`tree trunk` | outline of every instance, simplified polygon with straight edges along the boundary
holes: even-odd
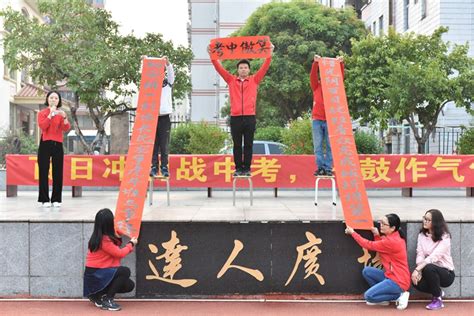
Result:
[[[79,126],[78,120],[76,112],[79,107],[79,98],[77,94],[75,94],[75,102],[73,106],[72,108],[71,106],[71,114],[73,121],[73,126],[76,134],[79,138],[81,144],[84,150],[88,154],[92,154],[92,152],[89,147],[85,139]]]

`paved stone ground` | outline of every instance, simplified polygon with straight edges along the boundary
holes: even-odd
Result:
[[[397,310],[393,304],[389,306],[367,306],[363,301],[332,302],[308,302],[302,301],[294,302],[257,302],[253,301],[239,302],[214,301],[210,302],[202,301],[161,301],[157,302],[143,301],[117,301],[123,308],[118,315],[165,315],[182,316],[239,315],[256,315],[260,316],[269,315],[275,316],[300,315],[359,315],[363,316],[370,315],[402,315],[432,315],[436,313],[443,316],[452,315],[458,316],[463,315],[469,315],[474,307],[474,301],[468,302],[455,302],[447,301],[443,310],[437,312],[425,310],[426,302],[411,302],[406,310],[402,311]],[[111,312],[100,310],[88,302],[79,300],[67,301],[29,301],[13,302],[0,300],[0,309],[3,315],[91,315],[110,314]]]
[[[207,191],[171,191],[171,206],[166,206],[166,193],[162,191],[154,191],[154,203],[151,207],[146,200],[142,221],[290,221],[342,220],[343,216],[340,202],[334,208],[331,203],[331,191],[325,190],[320,192],[318,208],[314,204],[314,192],[310,190],[280,190],[278,198],[273,197],[273,190],[259,190],[254,192],[254,205],[250,206],[248,191],[238,191],[236,206],[232,206],[232,192],[214,190],[212,199],[207,197]],[[414,190],[414,198],[401,197],[401,190],[382,190],[368,191],[370,205],[375,220],[386,213],[397,212],[403,221],[420,221],[423,214],[430,208],[437,208],[441,210],[448,221],[463,221],[470,222],[474,221],[474,198],[465,196],[465,190],[457,189],[453,190]],[[45,209],[38,207],[37,198],[37,193],[33,191],[19,191],[18,197],[6,198],[5,192],[0,192],[0,221],[93,221],[96,212],[101,208],[107,207],[114,210],[119,192],[109,191],[84,191],[82,198],[72,198],[67,190],[63,195],[63,206],[59,209]]]

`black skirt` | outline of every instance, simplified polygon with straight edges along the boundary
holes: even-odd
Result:
[[[118,267],[112,268],[94,268],[86,267],[84,274],[84,284],[83,293],[84,297],[88,297],[99,292],[103,290],[110,284],[114,277]]]

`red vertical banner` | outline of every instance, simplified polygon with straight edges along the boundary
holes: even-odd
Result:
[[[333,158],[336,178],[344,215],[347,225],[357,229],[370,229],[373,225],[372,215],[370,209],[363,179],[361,172],[360,164],[352,131],[351,119],[349,114],[346,96],[340,64],[340,60],[329,58],[322,58],[320,62],[320,75],[330,142]]]
[[[138,237],[140,229],[143,210],[146,197],[149,178],[149,174],[159,113],[163,78],[164,80],[165,60],[154,58],[145,58],[143,61],[142,73],[136,115],[133,131],[120,188],[115,215],[115,224],[117,228],[130,237]]]

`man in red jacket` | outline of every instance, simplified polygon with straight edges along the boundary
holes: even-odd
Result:
[[[332,176],[333,162],[331,147],[329,141],[328,132],[322,89],[320,81],[318,77],[319,61],[321,57],[315,54],[310,75],[310,82],[313,93],[312,124],[312,129],[314,152],[316,159],[316,164],[318,168],[314,173],[315,176]],[[342,61],[342,57],[337,57],[340,62],[342,74],[344,77],[344,67]],[[325,143],[326,153],[323,150],[323,143]]]
[[[258,86],[264,77],[270,66],[271,60],[271,56],[265,59],[265,62],[255,75],[250,75],[250,62],[244,58],[237,63],[237,70],[238,76],[234,76],[224,69],[218,60],[211,60],[216,70],[227,83],[229,88],[231,111],[231,119],[230,124],[233,143],[233,149],[234,161],[236,169],[234,176],[250,176],[253,140],[256,127],[256,103]],[[242,137],[244,142],[243,159],[242,158]],[[271,49],[273,53],[274,46],[272,44]]]

